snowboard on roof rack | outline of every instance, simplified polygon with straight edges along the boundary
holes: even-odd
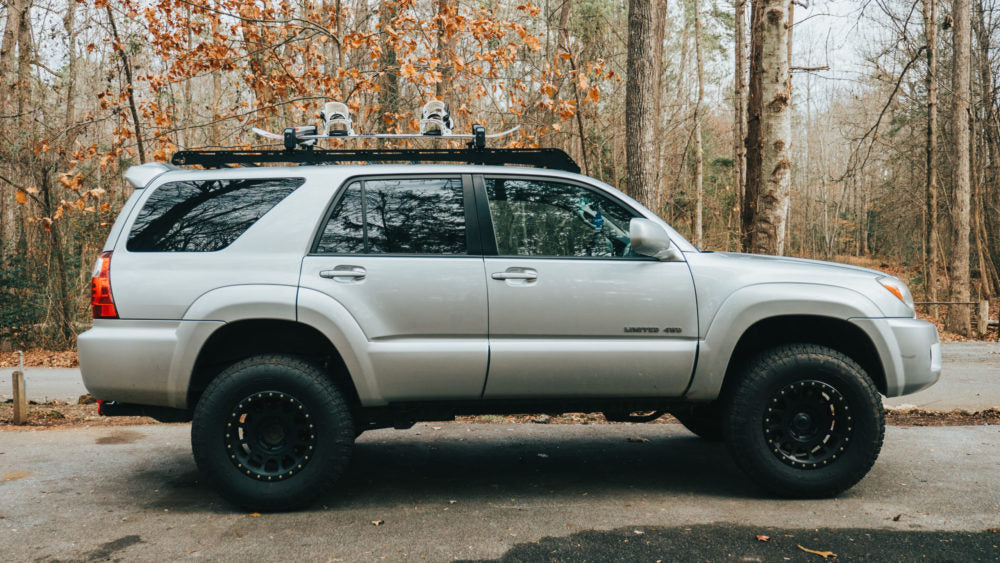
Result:
[[[577,173],[581,169],[565,151],[557,149],[486,149],[486,140],[504,137],[520,130],[520,125],[499,133],[487,134],[484,125],[473,124],[471,134],[453,134],[454,124],[445,102],[434,100],[424,105],[421,110],[420,133],[379,133],[355,134],[348,107],[340,102],[326,102],[321,113],[322,128],[312,125],[285,128],[280,134],[253,127],[253,132],[265,138],[283,141],[284,150],[211,150],[178,151],[170,161],[176,165],[198,165],[215,168],[237,165],[256,166],[273,163],[293,163],[302,165],[359,162],[447,162],[490,165],[520,165],[556,169]],[[467,140],[465,149],[316,149],[317,141],[322,139],[399,140],[404,139]]]

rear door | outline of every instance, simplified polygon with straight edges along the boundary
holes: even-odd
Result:
[[[300,286],[325,293],[350,311],[368,338],[370,355],[381,394],[389,401],[406,401],[426,399],[469,399],[481,397],[488,357],[486,285],[470,176],[424,175],[354,178],[338,195],[308,256],[303,259]]]
[[[487,176],[476,192],[488,202],[488,216],[482,219],[488,240],[485,261],[489,300],[490,364],[484,398],[674,397],[682,394],[691,378],[697,347],[697,317],[693,282],[686,262],[663,262],[633,254],[628,243],[629,220],[640,215],[607,193],[590,186],[554,179]]]

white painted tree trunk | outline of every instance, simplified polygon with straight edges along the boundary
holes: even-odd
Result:
[[[952,301],[970,302],[970,206],[971,194],[970,127],[971,23],[971,13],[969,0],[954,0],[953,7],[954,29],[954,69],[953,78],[954,102],[952,115],[955,155],[953,215],[954,236],[951,260],[952,268],[950,292]],[[971,330],[971,307],[966,305],[951,305],[949,309],[945,326],[949,331],[968,336]]]
[[[788,0],[758,0],[762,2],[760,79],[761,98],[761,184],[754,224],[752,243],[752,252],[764,254],[781,254],[785,235],[786,219],[791,177],[791,155],[790,151],[791,125],[790,100],[791,96],[788,40],[790,29]]]

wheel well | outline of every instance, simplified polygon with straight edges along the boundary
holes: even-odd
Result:
[[[272,319],[255,319],[229,323],[214,332],[203,346],[195,363],[188,389],[188,407],[193,408],[210,382],[226,367],[242,359],[261,354],[283,353],[307,358],[322,366],[340,387],[353,407],[360,404],[356,390],[341,356],[334,345],[318,330],[302,323]]]
[[[883,395],[888,391],[883,366],[874,344],[862,329],[847,321],[829,317],[801,315],[793,315],[768,318],[757,322],[744,332],[731,355],[724,381],[723,390],[739,375],[739,368],[743,366],[754,356],[762,351],[782,344],[805,343],[827,346],[849,356],[863,368]]]

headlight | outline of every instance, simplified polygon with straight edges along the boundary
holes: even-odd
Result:
[[[914,309],[914,300],[906,285],[897,278],[885,276],[877,278],[878,283],[882,285],[886,289],[904,303],[908,307],[912,310]]]

